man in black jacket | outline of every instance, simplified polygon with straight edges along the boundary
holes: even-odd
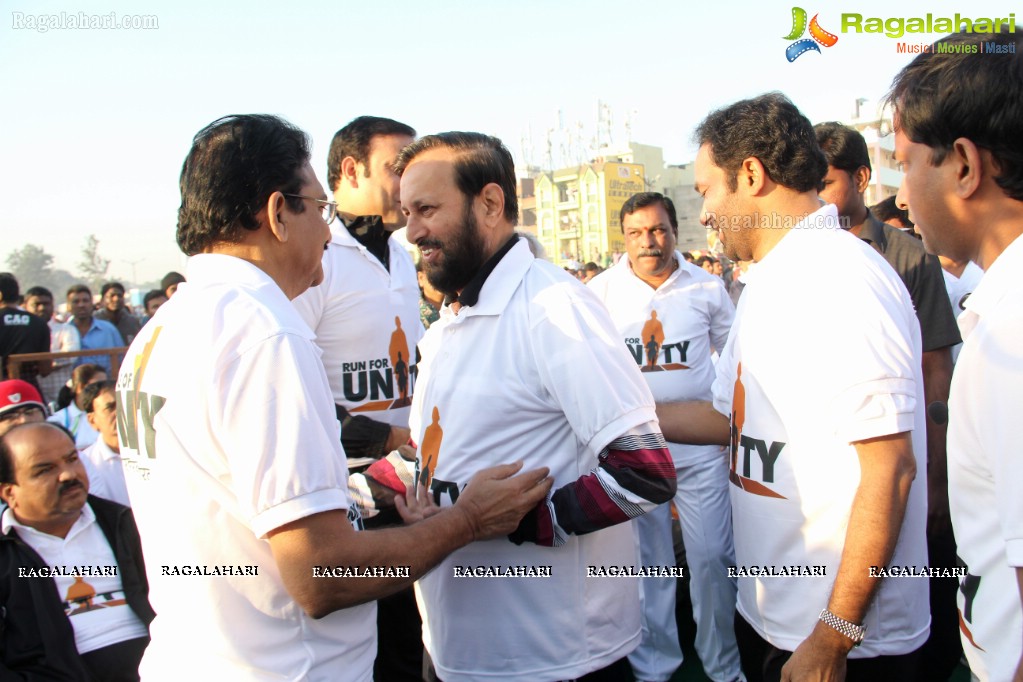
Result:
[[[155,615],[148,601],[148,588],[137,529],[130,508],[88,494],[88,479],[70,434],[58,424],[44,422],[17,425],[0,438],[0,497],[8,506],[0,519],[0,678],[7,680],[65,679],[72,680],[138,680],[138,665],[149,641],[148,626]]]

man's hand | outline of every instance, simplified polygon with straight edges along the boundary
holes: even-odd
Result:
[[[511,464],[499,465],[481,470],[471,478],[452,509],[457,510],[464,514],[470,526],[474,540],[484,540],[506,536],[517,528],[522,517],[547,497],[553,484],[553,479],[548,476],[550,469],[543,467],[515,475],[523,466],[522,461]]]
[[[408,488],[405,496],[394,495],[393,502],[397,511],[406,525],[416,523],[432,516],[441,511],[441,507],[435,504],[432,495],[426,486],[421,483]]]
[[[396,450],[400,450],[401,447],[406,445],[410,438],[410,429],[396,426],[391,426],[390,433],[386,442],[384,449],[386,453]]]
[[[839,682],[846,679],[846,656],[853,645],[853,641],[819,621],[809,637],[801,643],[783,667],[781,677],[782,682],[824,681]]]

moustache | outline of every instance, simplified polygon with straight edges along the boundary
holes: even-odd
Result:
[[[637,253],[638,257],[660,257],[664,254],[661,249],[642,249]]]
[[[83,484],[79,480],[75,479],[77,480],[68,481],[62,484],[61,485],[58,492],[61,495],[75,488],[84,488]]]
[[[421,249],[427,248],[438,249],[443,249],[443,244],[437,240],[433,239],[423,239],[417,242],[417,247]]]

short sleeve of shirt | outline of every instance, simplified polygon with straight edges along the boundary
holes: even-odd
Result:
[[[567,287],[556,286],[545,290],[536,302],[544,309],[530,335],[542,382],[560,408],[579,439],[596,456],[607,444],[633,427],[656,420],[653,397],[613,326],[606,310],[593,293],[585,289],[567,292]]]
[[[261,341],[241,353],[220,375],[217,381],[224,411],[215,425],[227,456],[235,495],[256,537],[262,537],[275,528],[315,513],[349,507],[346,470],[331,395],[315,348],[310,340],[293,334],[282,333]]]
[[[711,313],[710,336],[713,347],[720,355],[724,348],[735,316],[735,307],[723,283],[714,285],[711,301]]]

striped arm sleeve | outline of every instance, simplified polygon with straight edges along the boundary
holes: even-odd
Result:
[[[588,474],[560,488],[525,516],[517,529],[508,537],[515,543],[531,542],[543,546],[559,546],[565,543],[569,534],[584,534],[617,524],[638,516],[672,499],[677,487],[675,468],[665,440],[655,421],[631,429],[607,445],[598,456],[598,466]]]

